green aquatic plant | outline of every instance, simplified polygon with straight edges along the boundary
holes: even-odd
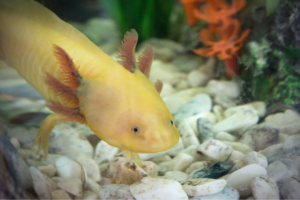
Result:
[[[171,0],[145,0],[141,1],[125,0],[98,0],[101,5],[105,8],[108,13],[118,24],[121,31],[121,35],[125,34],[129,29],[134,29],[139,33],[139,37],[140,41],[153,37],[163,38],[169,36],[170,24],[170,17],[174,6],[177,1]]]

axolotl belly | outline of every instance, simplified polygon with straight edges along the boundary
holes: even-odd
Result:
[[[55,113],[48,116],[40,127],[36,140],[39,145],[38,153],[42,148],[47,153],[49,144],[48,137],[56,124],[70,121],[87,124],[96,135],[111,145],[135,153],[152,153],[166,150],[174,146],[179,140],[179,134],[174,124],[172,115],[159,94],[162,88],[162,83],[158,80],[154,85],[148,80],[154,52],[150,46],[145,50],[137,62],[134,54],[138,36],[134,30],[128,31],[120,48],[119,62],[115,61],[102,51],[80,32],[67,23],[58,18],[54,13],[33,0],[0,0],[0,59],[13,68],[30,84],[46,98],[49,108]]]

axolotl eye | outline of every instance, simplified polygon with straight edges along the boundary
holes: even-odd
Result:
[[[170,124],[173,125],[174,124],[172,120],[170,120]]]
[[[140,133],[141,130],[140,127],[136,126],[133,126],[131,129],[132,133],[136,134]]]

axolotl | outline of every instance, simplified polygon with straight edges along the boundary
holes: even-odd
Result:
[[[120,62],[116,61],[105,53],[74,27],[63,21],[52,12],[40,4],[32,0],[0,0],[0,59],[13,68],[47,100],[48,106],[54,113],[49,115],[44,121],[39,129],[35,142],[39,144],[37,154],[43,149],[47,156],[49,144],[48,138],[55,125],[66,122],[76,122],[87,124],[94,133],[100,138],[111,145],[125,150],[129,155],[138,159],[137,153],[152,153],[167,150],[179,142],[179,133],[174,123],[173,118],[166,105],[160,96],[163,84],[159,80],[153,85],[149,80],[149,75],[154,53],[151,47],[147,47],[136,62],[135,51],[138,35],[136,31],[132,30],[126,34],[120,49]]]

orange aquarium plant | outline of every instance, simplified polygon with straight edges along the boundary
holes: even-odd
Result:
[[[197,21],[197,20],[201,20],[205,21],[209,24],[208,28],[200,30],[200,37],[203,43],[209,47],[194,49],[193,52],[201,56],[209,57],[210,56],[217,56],[219,60],[224,60],[227,78],[231,78],[239,73],[236,61],[237,57],[239,53],[239,49],[243,46],[244,39],[249,35],[250,29],[248,29],[241,33],[241,24],[236,18],[232,17],[245,6],[246,2],[245,0],[233,0],[232,4],[230,4],[224,0],[181,0],[181,3],[184,4],[187,20],[190,25],[194,25]]]

